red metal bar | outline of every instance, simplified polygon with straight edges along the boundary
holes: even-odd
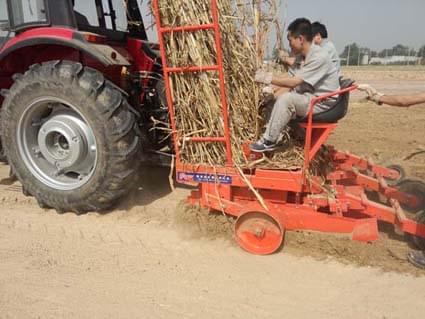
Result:
[[[395,207],[390,207],[370,201],[366,199],[362,199],[356,196],[347,193],[346,198],[351,202],[350,207],[362,207],[363,209],[362,213],[366,215],[391,224],[399,226],[402,231],[425,239],[425,225],[419,224],[415,222],[404,217],[400,218],[400,209],[399,205],[395,205]],[[401,215],[405,215],[402,212]]]
[[[206,142],[215,142],[226,143],[227,141],[225,137],[189,137],[184,139],[187,142],[193,142],[197,143]]]
[[[223,114],[224,130],[224,135],[226,139],[226,161],[228,166],[233,166],[233,159],[231,143],[231,137],[229,123],[229,111],[227,102],[227,98],[225,84],[224,68],[222,52],[220,30],[220,26],[219,21],[217,0],[211,0],[212,13],[215,32],[215,40],[217,55],[217,62],[219,69],[218,71],[219,75],[219,79],[222,109]]]
[[[187,32],[203,30],[214,29],[214,24],[203,24],[205,25],[200,25],[173,27],[165,27],[160,29],[160,32],[164,33],[177,32]]]
[[[164,72],[164,79],[166,95],[167,102],[169,110],[169,114],[172,130],[172,134],[174,142],[174,147],[176,159],[177,162],[180,162],[181,158],[180,157],[180,150],[178,140],[177,128],[176,124],[174,103],[170,86],[169,72]],[[153,0],[154,13],[157,26],[158,39],[160,44],[160,51],[162,60],[163,68],[166,69],[168,68],[167,63],[167,58],[166,54],[164,41],[163,37],[163,33],[161,31],[161,23],[160,10],[158,0]]]
[[[357,184],[370,190],[378,192],[382,194],[386,197],[390,199],[395,199],[400,202],[410,207],[414,207],[418,205],[419,200],[416,196],[399,191],[397,188],[393,187],[387,187],[389,186],[383,187],[377,179],[367,176],[363,174],[358,174],[354,173],[356,185]]]
[[[195,72],[214,71],[218,71],[220,66],[214,65],[211,66],[198,66],[178,67],[164,67],[164,72],[167,73],[184,73]]]
[[[399,172],[388,168],[372,164],[370,160],[363,159],[355,155],[344,152],[340,152],[333,150],[333,159],[338,162],[342,161],[347,164],[351,167],[355,167],[359,169],[364,171],[369,170],[375,175],[385,177],[383,178],[396,179],[400,177]]]
[[[309,160],[311,161],[320,149],[323,144],[327,139],[331,133],[337,126],[336,124],[313,124],[312,129],[312,137],[309,154]],[[308,124],[301,124],[300,126],[303,128],[307,128]]]

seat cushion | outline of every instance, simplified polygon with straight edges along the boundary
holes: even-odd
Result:
[[[340,95],[337,99],[333,105],[327,110],[318,114],[314,114],[313,118],[313,122],[318,123],[335,123],[344,118],[347,113],[349,104],[350,93],[348,92]],[[355,81],[350,79],[340,79],[340,85],[341,89],[345,89],[353,85]],[[305,117],[300,120],[300,122],[304,123],[308,121],[308,117]]]

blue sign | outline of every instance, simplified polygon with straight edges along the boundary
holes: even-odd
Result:
[[[177,176],[178,181],[185,182],[207,183],[228,184],[226,185],[232,184],[232,180],[233,181],[231,176],[223,175],[208,174],[190,173],[179,172]]]

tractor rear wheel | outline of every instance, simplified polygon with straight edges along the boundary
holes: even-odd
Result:
[[[7,163],[7,158],[4,151],[4,148],[3,148],[1,140],[0,141],[0,163]]]
[[[1,137],[0,135],[0,163],[7,163],[7,158],[2,144]],[[1,131],[1,112],[0,114],[0,133]]]
[[[15,76],[15,82],[7,95],[2,108],[2,142],[10,164],[23,186],[25,193],[35,196],[41,207],[53,207],[60,212],[71,211],[78,213],[103,210],[109,208],[133,187],[138,168],[138,159],[141,141],[136,122],[137,113],[132,109],[119,89],[105,79],[101,73],[78,63],[63,61],[53,61],[34,65],[23,75]]]

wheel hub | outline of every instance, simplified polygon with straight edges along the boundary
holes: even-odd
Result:
[[[60,190],[72,190],[82,186],[89,180],[95,168],[97,156],[97,149],[94,135],[87,122],[75,107],[59,99],[46,97],[34,102],[29,106],[19,122],[18,129],[18,146],[27,167],[39,180],[50,187]]]
[[[48,162],[54,165],[59,169],[71,169],[79,165],[83,159],[87,156],[89,143],[93,143],[93,141],[87,141],[87,137],[84,132],[85,125],[78,118],[67,115],[57,115],[48,120],[41,128],[38,134],[38,144],[42,155]]]

